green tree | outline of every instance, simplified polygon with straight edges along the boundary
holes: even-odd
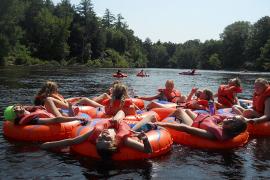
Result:
[[[223,42],[223,50],[222,48],[223,56],[223,61],[222,63],[223,67],[228,69],[239,68],[244,63],[245,59],[244,53],[246,44],[251,28],[251,26],[249,22],[240,21],[232,24],[226,27],[221,35],[221,38]]]
[[[65,57],[69,55],[69,48],[67,42],[67,40],[69,36],[69,32],[68,28],[69,28],[71,22],[71,18],[59,18],[55,16],[46,8],[45,8],[40,11],[40,12],[35,19],[36,37],[36,48],[38,57],[42,59],[49,60],[55,60],[59,61],[65,59]]]
[[[102,23],[105,28],[111,28],[116,18],[114,16],[109,10],[110,9],[106,9],[105,12],[105,13],[102,19]]]
[[[197,68],[197,67],[199,63],[200,52],[200,48],[201,44],[199,40],[190,40],[181,45],[178,45],[175,52],[174,56],[171,58],[170,63],[172,63],[172,65],[177,64],[175,65],[179,68]]]
[[[263,70],[269,71],[270,69],[270,37],[266,43],[265,43],[264,47],[261,48],[261,52],[260,56],[257,60],[257,62],[256,62],[258,67],[262,67]]]
[[[117,14],[117,20],[115,24],[117,30],[118,29],[127,28],[125,24],[125,23],[122,22],[123,18],[124,19],[122,15],[121,14]]]
[[[264,16],[266,17],[263,17],[254,24],[252,30],[247,44],[246,53],[245,52],[248,61],[256,65],[257,65],[256,69],[263,69],[262,64],[263,63],[257,62],[256,61],[260,56],[261,52],[261,48],[263,48],[270,37],[270,17],[268,16]]]
[[[0,54],[0,64],[4,65],[5,64],[4,59],[6,57],[10,54],[15,50],[16,45],[21,45],[23,41],[24,37],[24,32],[20,25],[24,18],[24,14],[26,5],[22,2],[18,0],[2,0],[0,3],[0,48],[1,46]]]
[[[218,54],[215,53],[211,55],[207,63],[208,63],[208,66],[212,69],[220,69],[221,67],[221,62],[219,58]]]
[[[200,56],[199,67],[205,69],[210,69],[211,67],[208,63],[208,61],[213,54],[222,54],[222,41],[218,40],[207,40],[202,44],[200,52]],[[220,57],[219,58],[220,60]]]

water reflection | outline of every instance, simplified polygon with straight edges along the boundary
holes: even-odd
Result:
[[[269,146],[270,148],[270,143],[269,138],[257,138],[256,141],[256,143],[254,147],[254,155],[255,159],[253,167],[254,166],[256,170],[256,172],[261,178],[264,177],[269,177],[269,175],[265,176],[264,173],[265,172],[269,171],[270,167],[270,155],[269,157],[270,151]]]
[[[120,179],[122,178],[127,179],[132,178],[137,176],[141,176],[144,179],[151,179],[152,166],[151,162],[148,161],[150,160],[136,161],[128,161],[124,162],[118,161],[96,161],[92,159],[86,158],[78,158],[79,162],[81,166],[85,168],[83,172],[83,175],[88,179],[105,178],[105,179],[109,178]]]

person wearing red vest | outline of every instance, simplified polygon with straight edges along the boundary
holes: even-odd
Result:
[[[172,115],[176,117],[176,121],[177,120],[181,121],[178,123],[156,122],[155,124],[165,127],[173,128],[173,129],[191,134],[192,135],[198,136],[209,139],[214,140],[222,141],[230,139],[238,135],[246,130],[247,124],[244,117],[239,115],[232,117],[228,117],[216,115],[199,114],[199,116],[190,110],[177,109]]]
[[[86,121],[86,119],[81,117],[64,117],[62,116],[56,117],[52,114],[46,111],[46,109],[41,106],[27,106],[19,105],[15,105],[13,106],[9,106],[5,109],[4,114],[4,116],[5,120],[12,121],[14,124],[19,125],[27,125],[46,124],[50,124],[68,122],[78,120],[82,121]]]
[[[59,141],[47,142],[41,145],[41,148],[47,149],[52,148],[59,147],[68,146],[81,143],[85,141],[89,141],[94,144],[95,144],[97,151],[101,157],[105,159],[109,159],[112,155],[112,154],[116,152],[119,147],[123,146],[127,146],[146,153],[151,153],[152,149],[151,145],[145,133],[137,133],[134,131],[141,127],[137,126],[132,129],[128,126],[126,122],[122,121],[124,119],[125,115],[124,111],[120,110],[113,118],[109,119],[104,119],[100,121],[86,133],[72,139],[67,139]],[[149,116],[143,121],[153,121],[154,116]],[[132,136],[137,136],[138,140],[130,138]]]
[[[239,102],[237,96],[238,93],[242,93],[241,82],[239,78],[232,78],[234,79],[230,79],[227,85],[220,85],[217,94],[214,96],[218,97],[219,108],[230,108],[234,105],[239,105]]]
[[[112,89],[112,94],[110,99],[108,99],[104,100],[102,104],[104,104],[106,114],[111,115],[115,115],[119,110],[123,110],[126,115],[135,115],[136,113],[136,109],[138,109],[138,107],[132,102],[132,98],[131,100],[128,95],[128,91],[127,87],[123,84],[122,83],[118,83],[114,85]]]
[[[260,78],[259,78],[255,80],[254,86],[253,101],[253,105],[252,109],[244,109],[243,107],[239,106],[233,106],[233,111],[238,114],[242,115],[247,118],[248,118],[248,121],[255,123],[263,122],[268,121],[270,120],[270,87],[269,83],[266,79]]]
[[[186,103],[184,103],[183,107],[190,109],[197,110],[208,110],[208,103],[209,101],[214,99],[213,96],[213,92],[211,90],[207,89],[202,90],[198,90],[198,88],[192,88],[191,92],[190,93],[187,98]],[[195,95],[195,98],[192,97]]]
[[[172,107],[169,105],[167,106],[165,102],[165,104],[163,103],[155,102],[151,100],[157,99],[163,101],[167,101],[173,103],[180,103],[185,102],[186,98],[185,96],[181,95],[181,92],[175,89],[174,86],[174,81],[172,80],[167,80],[165,85],[165,89],[158,89],[158,94],[154,96],[149,96],[151,97],[146,96],[138,97],[140,99],[148,101],[151,101],[148,105],[147,108],[148,110],[153,108],[157,108],[162,107],[160,108]]]
[[[165,89],[158,89],[158,93],[159,92],[157,95],[149,97],[139,97],[137,98],[142,99],[147,101],[151,101],[155,99],[164,100],[169,101],[167,102],[172,102],[176,103],[177,102],[181,102],[185,100],[185,99],[183,100],[184,97],[181,96],[181,92],[177,90],[174,88],[174,84],[173,80],[167,80],[165,85]]]
[[[34,100],[34,104],[36,105],[40,105],[45,106],[48,111],[56,116],[60,116],[59,115],[56,111],[55,112],[53,107],[54,105],[58,108],[69,109],[71,110],[72,109],[72,105],[83,105],[95,107],[102,107],[104,106],[86,97],[77,97],[76,101],[72,103],[69,103],[68,100],[70,99],[65,99],[59,92],[57,83],[50,81],[46,81],[45,83],[39,91],[36,96]]]

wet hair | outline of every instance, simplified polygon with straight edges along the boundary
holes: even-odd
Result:
[[[236,118],[236,115],[231,122],[230,126],[223,127],[223,131],[226,135],[228,138],[232,138],[238,135],[243,132],[247,129],[247,123],[244,119],[240,118]]]
[[[229,82],[230,83],[231,82],[232,84],[233,82],[235,86],[240,87],[241,85],[241,81],[237,76],[236,78],[230,79]]]
[[[109,160],[111,159],[113,154],[117,151],[117,147],[115,146],[113,146],[109,148],[101,148],[97,143],[96,148],[97,152],[100,157],[104,160]]]
[[[104,160],[109,160],[113,157],[111,156],[117,151],[113,151],[108,149],[96,149],[99,156]]]
[[[262,78],[257,78],[255,81],[255,83],[259,83],[263,85],[268,86],[269,84],[269,83],[266,79]]]
[[[44,105],[44,98],[51,96],[54,93],[58,93],[58,86],[56,82],[50,81],[46,81],[42,87],[38,92],[34,100],[34,104],[37,105]]]
[[[208,100],[213,100],[214,99],[213,94],[213,92],[212,91],[208,89],[204,89],[203,92],[204,93],[205,93],[207,97],[206,101],[207,100],[210,101]]]

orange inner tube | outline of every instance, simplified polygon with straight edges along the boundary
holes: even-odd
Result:
[[[242,146],[247,143],[249,137],[249,133],[246,131],[233,138],[229,140],[223,141],[211,140],[197,136],[189,134],[185,132],[178,131],[170,128],[167,128],[167,129],[170,133],[172,137],[174,142],[180,144],[188,146],[195,148],[204,149],[229,149],[236,148]],[[178,123],[170,119],[165,119],[164,122],[171,122]]]
[[[270,122],[260,122],[262,123],[254,124],[248,124],[248,132],[249,132],[251,136],[260,137],[269,137],[270,135]]]
[[[153,153],[149,154],[144,153],[125,146],[124,145],[119,148],[118,152],[115,153],[112,157],[113,160],[136,160],[150,158],[162,155],[166,153],[171,150],[171,147],[173,142],[171,137],[168,131],[162,128],[155,130],[151,130],[148,132],[146,134],[149,140],[153,150]],[[81,155],[86,156],[97,159],[101,159],[97,152],[94,144],[93,144],[88,141],[86,141],[80,144],[71,146],[72,151]],[[90,129],[90,127],[95,125],[97,121],[93,120],[91,123],[86,126],[82,126],[75,128],[72,132],[72,137],[75,137],[85,133]]]
[[[65,139],[71,137],[71,133],[74,127],[80,125],[80,121],[75,121],[64,123],[45,125],[14,125],[14,123],[9,121],[5,121],[3,124],[3,128],[4,134],[7,138],[10,138],[15,140],[30,141],[39,141],[43,142],[48,141],[53,141]]]

